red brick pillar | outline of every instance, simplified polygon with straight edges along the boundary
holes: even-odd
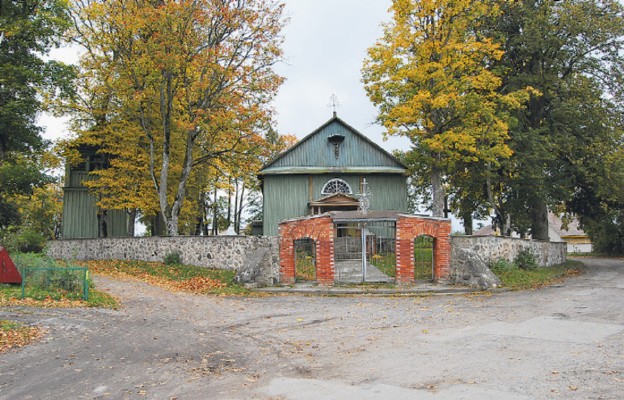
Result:
[[[295,265],[294,242],[293,238],[287,237],[280,237],[280,248],[279,252],[280,256],[280,279],[281,283],[289,285],[295,283]]]
[[[396,250],[396,283],[401,284],[408,284],[414,282],[414,267],[413,240],[412,235],[413,225],[409,218],[398,217],[396,224]]]
[[[434,244],[434,277],[436,281],[446,281],[449,279],[450,271],[450,257],[451,253],[450,234],[450,222],[447,224],[442,224],[439,226],[438,235],[435,239]]]
[[[330,285],[334,283],[334,256],[333,223],[329,216],[322,216],[318,217],[305,217],[301,219],[284,222],[279,224],[280,244],[280,279],[283,284],[295,284],[295,264],[294,241],[298,239],[309,238],[314,240],[316,248],[316,274],[318,283],[324,285]]]
[[[317,241],[316,253],[317,255],[316,261],[317,283],[321,285],[333,285],[334,281],[334,244],[333,237],[323,237]]]

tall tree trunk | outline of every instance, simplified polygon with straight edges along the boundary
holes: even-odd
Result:
[[[244,182],[243,182],[241,186],[241,193],[239,197],[239,203],[237,215],[236,230],[236,234],[240,234],[241,221],[244,204],[245,187]]]
[[[437,166],[433,166],[431,170],[432,197],[432,213],[434,217],[444,217],[444,199],[445,195],[444,190],[442,183],[442,172]]]
[[[531,235],[533,239],[542,240],[549,240],[548,231],[549,231],[548,222],[548,211],[546,203],[540,198],[534,197],[531,202],[530,207],[531,205]]]
[[[232,223],[231,219],[232,215],[232,206],[231,202],[232,198],[232,189],[231,191],[232,185],[232,180],[231,178],[232,177],[228,178],[228,203],[227,216],[227,220],[228,228]]]
[[[187,131],[185,154],[181,176],[176,195],[171,208],[171,220],[169,225],[170,231],[168,232],[170,236],[175,236],[179,235],[179,217],[181,209],[186,193],[187,184],[191,173],[193,161],[193,149],[194,143],[197,133],[196,131]]]
[[[126,232],[127,236],[132,237],[135,235],[135,225],[137,210],[136,208],[132,208],[127,210],[127,227]]]
[[[217,189],[216,184],[214,189],[213,208],[213,214],[212,233],[214,236],[218,235],[218,202]]]
[[[464,233],[467,235],[473,235],[473,221],[472,212],[470,211],[464,211],[461,216],[463,221],[464,229]]]
[[[511,229],[504,226],[511,223],[509,214],[506,221],[503,210],[498,205],[494,197],[491,179],[491,163],[487,161],[486,187],[487,195],[489,204],[493,209],[495,213],[495,221],[494,228],[498,225],[501,231],[501,235],[506,236],[510,236],[510,232],[507,231]]]
[[[239,189],[239,182],[237,177],[234,182],[235,185],[234,190],[234,194],[233,215],[233,221],[232,225],[236,233],[238,234],[237,226],[238,214]]]

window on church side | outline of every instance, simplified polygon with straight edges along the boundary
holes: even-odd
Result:
[[[352,194],[351,187],[343,179],[335,178],[328,181],[323,187],[321,191],[322,195],[328,195],[338,193],[348,194]]]

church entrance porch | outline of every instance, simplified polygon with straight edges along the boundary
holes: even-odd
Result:
[[[309,260],[314,259],[315,276],[317,284],[328,285],[340,283],[385,282],[403,284],[409,284],[423,280],[436,282],[448,280],[450,264],[450,220],[446,219],[404,214],[393,211],[336,211],[287,221],[279,223],[280,241],[280,274],[282,283],[291,284],[296,282],[297,260],[295,245],[299,239],[311,240],[314,256],[308,254]],[[420,267],[425,270],[416,275],[414,267]],[[305,276],[312,276],[311,272]]]

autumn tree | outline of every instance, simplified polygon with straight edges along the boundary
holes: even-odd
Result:
[[[87,101],[73,108],[77,111],[75,121],[88,121],[78,130],[79,138],[95,141],[102,151],[110,156],[111,166],[90,184],[97,190],[122,200],[117,204],[111,199],[110,207],[150,207],[154,198],[169,235],[179,235],[179,221],[193,175],[206,168],[214,168],[262,132],[270,121],[271,111],[269,104],[282,80],[271,69],[281,56],[282,5],[271,0],[201,0],[112,2],[91,0],[75,2],[76,40],[87,49],[81,62],[83,80],[95,95],[90,98],[88,92],[81,93]],[[148,194],[145,190],[146,178],[152,187]]]
[[[487,21],[500,14],[499,2],[483,0],[395,0],[391,7],[392,21],[385,26],[383,37],[368,51],[363,70],[363,79],[368,96],[379,109],[377,120],[386,128],[388,134],[406,136],[411,140],[413,146],[408,155],[420,173],[430,178],[432,193],[432,210],[434,216],[443,216],[444,204],[444,177],[452,172],[458,163],[480,163],[493,167],[512,153],[508,145],[508,110],[519,107],[528,95],[524,88],[503,94],[498,91],[502,82],[500,76],[489,67],[504,55],[499,44],[481,33]]]

